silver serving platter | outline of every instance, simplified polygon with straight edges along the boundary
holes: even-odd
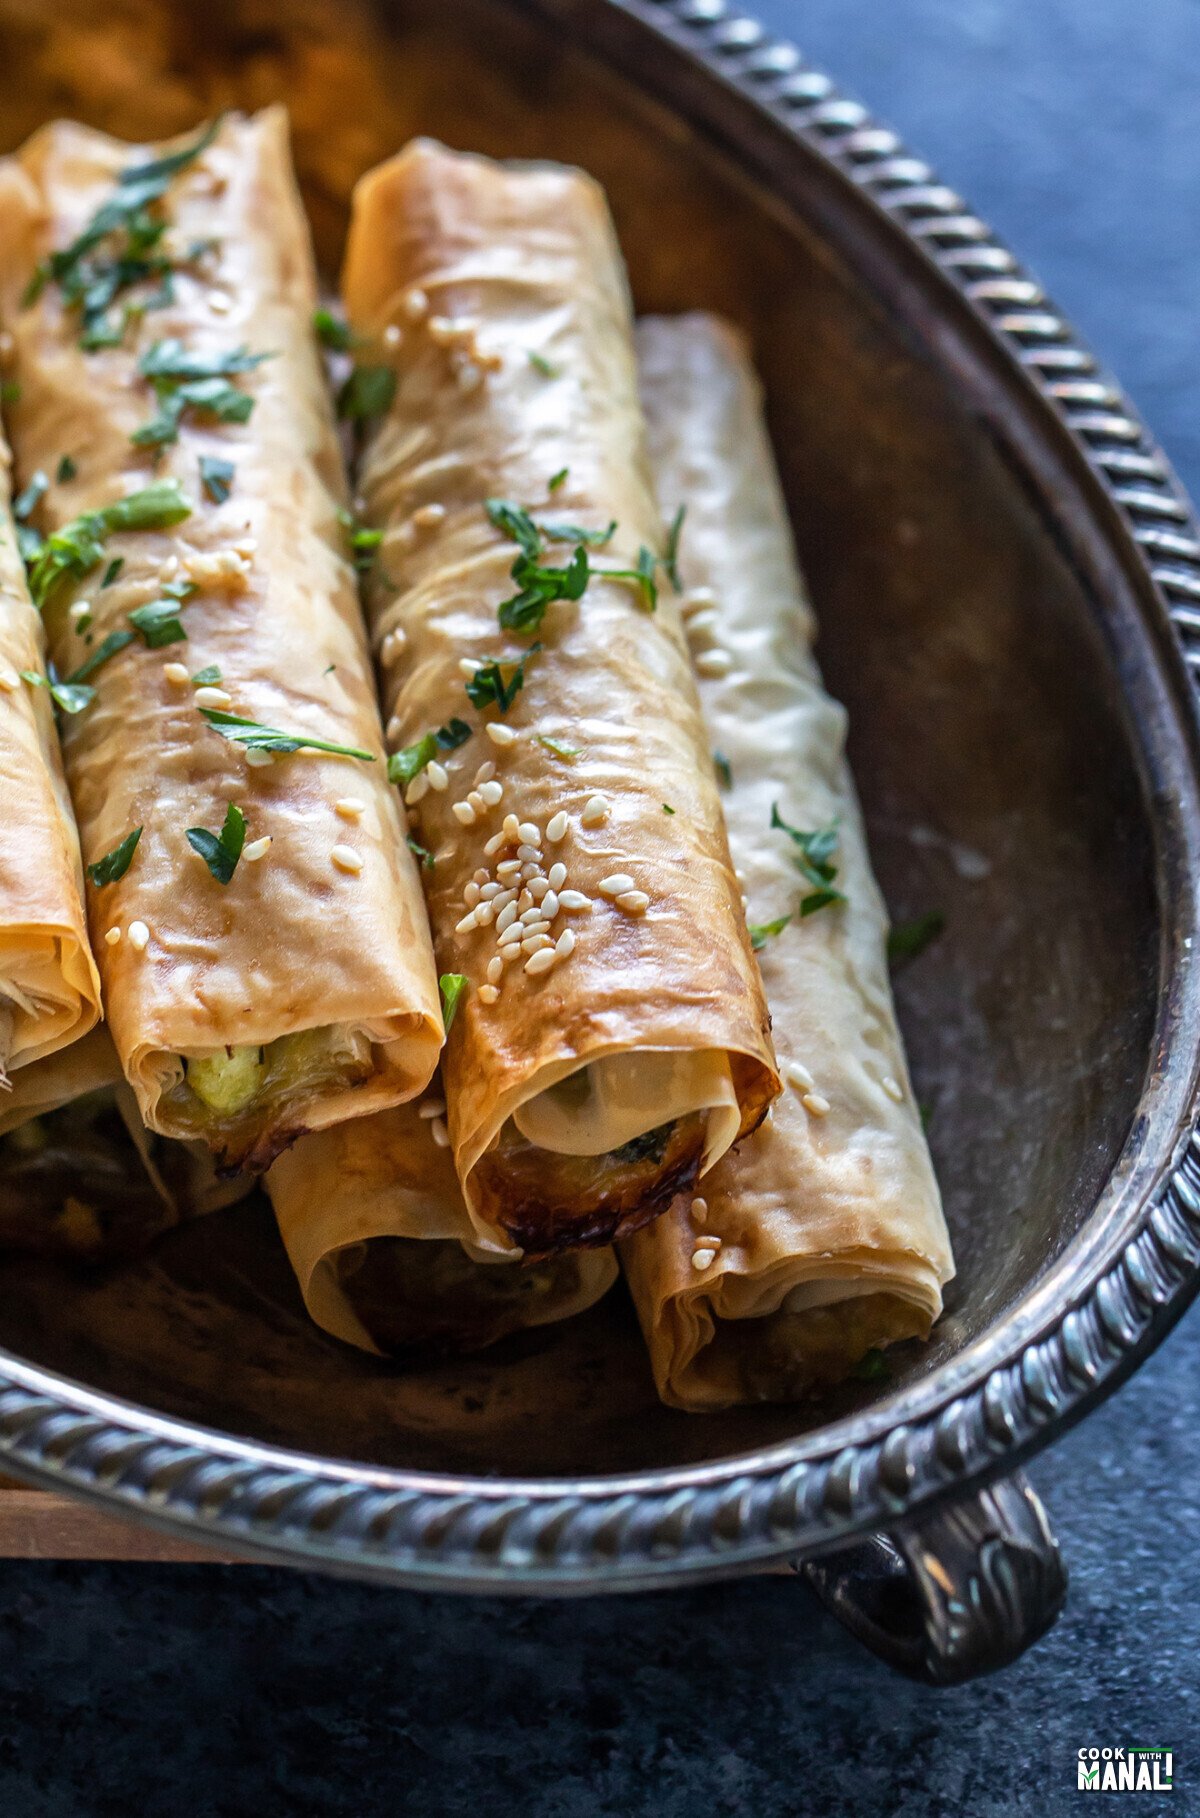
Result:
[[[134,138],[168,134],[221,106],[287,99],[320,255],[335,270],[353,178],[417,130],[497,154],[582,161],[608,185],[641,307],[723,309],[752,334],[801,550],[821,615],[826,675],[852,711],[852,749],[881,880],[897,916],[944,909],[947,933],[897,981],[900,1006],[961,1265],[933,1344],[909,1348],[884,1387],[857,1384],[824,1403],[690,1418],[658,1407],[630,1310],[620,1295],[573,1326],[530,1333],[477,1360],[399,1371],[344,1349],[308,1326],[264,1205],[237,1208],[173,1234],[146,1260],[88,1279],[27,1259],[0,1263],[0,1466],[229,1552],[430,1588],[593,1593],[699,1580],[792,1562],[868,1643],[909,1673],[954,1680],[1009,1660],[1054,1618],[1066,1585],[1061,1559],[1020,1463],[1115,1387],[1161,1338],[1200,1283],[1200,1152],[1197,1148],[1197,714],[1190,667],[1200,664],[1200,537],[1188,502],[1133,410],[1032,279],[955,193],[860,106],[724,0],[414,0],[172,7],[167,0],[0,0],[0,118],[7,143],[65,111]]]

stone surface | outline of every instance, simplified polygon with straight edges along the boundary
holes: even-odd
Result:
[[[776,1579],[667,1596],[552,1604],[445,1601],[251,1568],[0,1565],[0,1809],[16,1818],[244,1818],[521,1814],[523,1818],[750,1818],[853,1811],[855,1818],[1006,1818],[1075,1812],[1075,1751],[1084,1744],[1146,1743],[1176,1749],[1175,1811],[1200,1810],[1200,1563],[1200,1313],[1195,1313],[1117,1398],[1033,1466],[1073,1571],[1071,1602],[1055,1633],[1014,1669],[990,1681],[937,1695],[895,1679],[862,1654],[798,1587]],[[1200,100],[1200,8],[1194,0],[903,0],[761,0],[757,10],[905,134],[1010,239],[1122,378],[1200,497]]]

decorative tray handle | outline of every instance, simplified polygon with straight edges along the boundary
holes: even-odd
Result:
[[[877,1534],[801,1564],[800,1571],[823,1602],[872,1652],[901,1672],[931,1684],[957,1684],[1008,1665],[1051,1627],[1063,1606],[1068,1576],[1043,1505],[1021,1470],[1013,1475],[898,1526],[890,1535]]]

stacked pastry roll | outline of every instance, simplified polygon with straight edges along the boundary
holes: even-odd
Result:
[[[21,474],[42,493],[29,521],[44,539],[29,572],[62,690],[64,756],[88,870],[88,907],[113,1042],[148,1127],[167,1136],[202,1139],[227,1166],[263,1167],[298,1133],[401,1102],[425,1086],[435,1067],[443,1029],[425,913],[395,791],[388,785],[375,694],[345,535],[346,497],[335,427],[311,326],[316,292],[309,237],[290,169],[285,115],[274,109],[252,119],[233,116],[164,152],[145,152],[73,124],[47,126],[19,154],[29,206],[7,210],[7,265],[32,277],[10,321],[20,395],[10,417]]]

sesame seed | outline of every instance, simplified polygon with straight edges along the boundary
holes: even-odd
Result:
[[[548,888],[540,900],[543,914],[551,920],[557,915],[559,907],[559,900],[557,894]],[[531,881],[531,890],[533,885]]]
[[[490,807],[498,805],[503,796],[504,787],[501,782],[493,780],[483,781],[479,788],[479,793],[485,805]]]
[[[506,841],[504,833],[502,831],[489,838],[484,847],[485,855],[491,857],[502,848]]]
[[[552,950],[554,945],[543,931],[530,934],[520,944],[522,952],[528,955],[532,955],[544,950]]]
[[[339,798],[335,803],[335,812],[343,818],[352,821],[359,819],[364,811],[365,805],[361,799],[351,797]]]
[[[420,1119],[431,1119],[435,1117],[444,1117],[447,1108],[445,1100],[441,1098],[435,1097],[422,1101],[417,1108]]]
[[[507,839],[516,840],[519,835],[519,822],[516,814],[508,813],[504,818],[502,825],[502,830]]]
[[[710,1248],[705,1247],[694,1250],[691,1259],[691,1266],[699,1272],[709,1267],[715,1259],[716,1251]]]
[[[529,859],[522,864],[521,877],[526,883],[541,875],[540,859]]]
[[[518,860],[526,864],[540,862],[542,855],[540,845],[525,842],[518,847],[517,854]]]
[[[508,888],[503,891],[501,895],[493,900],[497,915],[510,904],[516,904],[518,891],[514,888]]]
[[[272,843],[272,836],[263,836],[244,847],[242,856],[247,862],[254,863],[264,858],[269,851]]]
[[[503,929],[498,929],[497,941],[499,946],[503,947],[515,942],[519,942],[525,935],[524,925],[518,920],[514,912],[512,919],[505,922]],[[497,927],[501,918],[497,917]]]
[[[458,336],[457,326],[453,319],[445,316],[433,316],[428,319],[427,329],[430,339],[438,345],[450,345]]]
[[[208,293],[207,300],[209,308],[216,314],[223,315],[229,314],[233,306],[233,301],[227,292],[217,290],[213,290]]]
[[[443,1149],[450,1147],[450,1140],[446,1124],[442,1118],[433,1118],[430,1123],[430,1132],[436,1146]]]
[[[543,920],[543,912],[539,902],[535,901],[521,913],[520,919],[524,924],[539,923]],[[549,926],[548,920],[545,926]]]
[[[498,722],[489,722],[485,728],[488,738],[496,745],[501,747],[510,745],[515,742],[517,735],[513,728]]]
[[[252,537],[246,537],[234,542],[232,546],[236,554],[248,560],[256,553],[258,546],[257,540]]]
[[[419,321],[427,315],[429,306],[425,292],[418,287],[413,287],[407,293],[403,301],[404,312],[411,321]]]
[[[389,323],[383,330],[382,339],[384,346],[393,351],[401,344],[403,337],[402,329],[395,323]]]
[[[548,946],[532,953],[525,963],[524,970],[527,975],[534,976],[548,972],[556,964],[557,956],[553,946]]]
[[[620,894],[616,899],[617,906],[629,914],[641,915],[649,905],[650,899],[647,893],[635,889]]]
[[[455,927],[455,933],[462,934],[472,932],[478,927],[477,912],[472,908],[458,922]]]
[[[565,958],[574,950],[576,939],[574,932],[568,927],[559,937],[555,945],[555,950],[560,958]]]
[[[483,867],[478,867],[473,875],[473,881],[481,887],[489,882],[490,878],[488,870]]]
[[[405,803],[410,806],[419,803],[428,792],[430,787],[428,777],[422,772],[413,779],[408,786],[405,793]]]
[[[164,678],[172,685],[178,687],[185,687],[190,680],[187,668],[184,664],[176,662],[169,662],[164,665],[163,672]]]
[[[194,698],[196,706],[203,709],[228,709],[232,704],[232,697],[225,689],[214,686],[202,686],[196,690]]]
[[[403,730],[402,724],[398,716],[393,715],[388,721],[385,731],[385,736],[389,745],[399,744]]]
[[[693,1198],[690,1208],[690,1215],[695,1222],[699,1223],[707,1215],[708,1207],[707,1199],[698,1195]]]
[[[514,942],[505,945],[500,948],[498,957],[505,968],[513,962],[523,957],[520,942]]]
[[[688,590],[682,598],[680,605],[683,616],[687,618],[702,609],[716,605],[716,596],[711,588],[702,586]]]
[[[521,867],[519,860],[512,859],[501,861],[497,866],[497,875],[499,879],[508,880],[519,875]]]
[[[519,825],[518,832],[520,840],[525,844],[536,847],[540,845],[541,837],[541,829],[533,822],[524,822]]]
[[[70,606],[68,617],[77,628],[80,621],[90,618],[92,610],[92,600],[84,598],[76,601]]]
[[[609,803],[604,796],[598,794],[591,796],[585,806],[581,819],[582,824],[589,827],[600,824],[606,819],[609,813]]]
[[[118,945],[122,937],[122,930],[117,926],[113,926],[108,929],[104,937],[107,945],[112,946]]]
[[[536,903],[541,901],[550,891],[550,885],[546,878],[539,876],[530,880],[529,887],[530,894]]]
[[[144,921],[136,920],[129,925],[128,936],[131,945],[139,952],[144,951],[150,940],[150,931]]]
[[[337,844],[330,851],[330,860],[337,869],[350,874],[356,874],[362,871],[363,865],[361,854],[353,848],[343,844]]]
[[[467,799],[472,808],[476,811],[477,814],[482,812],[485,806],[484,800],[478,789],[473,788],[469,793]]]
[[[586,894],[575,889],[569,889],[558,892],[558,899],[560,908],[569,913],[577,913],[590,911],[592,907],[592,901]]]
[[[15,672],[5,669],[0,671],[0,691],[9,692],[15,692],[19,685],[19,679]]]
[[[438,792],[444,792],[448,786],[448,774],[444,767],[436,760],[431,760],[428,764],[424,773],[428,778],[430,787]]]
[[[612,898],[631,891],[635,888],[635,880],[627,874],[619,873],[613,873],[600,880],[598,887],[601,893],[606,896]]]
[[[264,767],[270,767],[274,762],[274,756],[270,751],[251,748],[245,748],[244,753],[245,762],[248,766],[257,768]]]
[[[452,803],[452,812],[457,820],[464,826],[474,825],[476,821],[476,811],[469,801],[465,800]]]
[[[521,890],[517,905],[519,913],[522,913],[529,908],[533,906],[533,897],[527,886]]]
[[[550,842],[556,844],[561,842],[566,836],[569,826],[569,820],[567,815],[563,810],[555,814],[547,825],[546,836]]]
[[[380,652],[381,662],[385,667],[390,666],[399,658],[407,644],[407,636],[402,628],[396,627],[387,633],[382,642]]]
[[[483,926],[489,925],[494,919],[496,911],[492,902],[481,902],[475,911],[478,925]]]
[[[501,885],[494,880],[479,886],[479,896],[481,901],[491,901],[501,893]]]
[[[554,890],[560,890],[566,881],[567,873],[565,865],[557,861],[551,868],[548,874],[548,884]]]
[[[688,631],[689,639],[695,640],[700,635],[715,632],[718,622],[717,612],[709,608],[693,612],[688,619]]]
[[[888,1096],[898,1103],[903,1101],[904,1093],[899,1083],[891,1076],[885,1076],[881,1082],[882,1088]]]
[[[489,1006],[495,1003],[500,995],[498,987],[492,983],[485,983],[478,988],[477,996],[482,1003]]]
[[[175,554],[171,554],[163,560],[159,570],[160,578],[165,581],[172,579],[179,567],[179,557]]]
[[[823,1116],[827,1114],[830,1108],[830,1101],[819,1093],[811,1092],[805,1094],[802,1099],[804,1106],[814,1116]]]
[[[803,1064],[793,1060],[785,1062],[783,1068],[784,1076],[788,1083],[803,1091],[811,1091],[815,1089],[815,1082],[811,1074]]]
[[[714,648],[700,653],[694,658],[694,666],[700,675],[711,678],[725,677],[733,668],[733,660],[728,652],[720,648]]]
[[[474,778],[474,786],[478,788],[493,778],[496,773],[496,766],[494,761],[489,759],[479,765]]]
[[[464,900],[467,906],[473,908],[481,901],[481,886],[472,879],[464,888]]]
[[[489,960],[486,973],[487,981],[492,984],[498,983],[503,974],[503,961],[498,955]]]

